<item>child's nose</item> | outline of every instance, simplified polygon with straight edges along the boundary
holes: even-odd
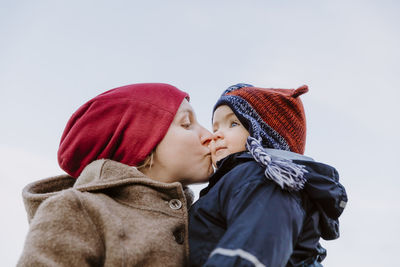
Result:
[[[215,140],[222,138],[223,138],[223,134],[222,131],[219,130],[215,131],[212,135],[212,139]]]

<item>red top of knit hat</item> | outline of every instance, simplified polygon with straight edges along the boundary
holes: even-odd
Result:
[[[239,96],[248,102],[263,120],[268,125],[281,135],[285,139],[289,146],[291,151],[296,153],[303,154],[305,149],[306,135],[306,121],[304,109],[301,101],[298,96],[308,92],[308,86],[304,85],[296,89],[277,89],[269,88],[247,87],[229,92],[228,95],[235,95]]]
[[[58,160],[60,167],[73,177],[78,177],[85,166],[97,159],[111,159],[132,166],[136,165],[144,160],[158,143],[163,139],[178,109],[184,98],[189,99],[188,95],[171,85],[158,83],[149,83],[145,84],[133,84],[113,89],[103,93],[90,100],[79,108],[71,117],[67,124],[62,136],[58,153]]]

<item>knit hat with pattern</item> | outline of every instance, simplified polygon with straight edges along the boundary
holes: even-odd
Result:
[[[174,117],[184,98],[189,99],[189,96],[172,85],[156,83],[146,83],[128,85],[107,91],[90,100],[78,109],[69,120],[63,133],[58,152],[58,161],[61,168],[73,177],[78,177],[85,166],[98,159],[111,159],[131,166],[135,166],[146,158],[154,148],[165,136]]]
[[[246,84],[241,83],[232,86],[225,90],[214,107],[214,112],[220,105],[226,105],[230,107],[243,125],[248,131],[250,135],[247,141],[247,147],[249,151],[257,161],[263,164],[267,168],[266,172],[266,176],[274,180],[278,180],[283,189],[283,183],[290,189],[298,189],[302,188],[304,182],[302,179],[305,169],[300,166],[286,162],[287,164],[280,164],[285,162],[282,158],[275,162],[279,165],[270,164],[271,158],[264,148],[268,148],[291,151],[296,153],[303,154],[305,149],[306,133],[306,120],[303,106],[299,96],[309,91],[308,87],[304,85],[296,89],[281,89],[261,88]],[[288,181],[284,182],[280,180],[283,177],[278,177],[277,170],[280,175],[289,172]]]
[[[261,138],[262,144],[268,148],[272,148],[291,151],[296,153],[303,154],[305,149],[306,135],[306,119],[302,103],[299,96],[307,92],[309,88],[305,85],[295,89],[271,89],[254,87],[248,84],[238,84],[228,88],[222,95],[214,107],[214,111],[218,106],[225,105],[229,106],[244,126],[249,132],[251,136],[257,139]]]

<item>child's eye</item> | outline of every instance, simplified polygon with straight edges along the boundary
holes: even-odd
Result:
[[[240,124],[234,121],[232,123],[231,121],[230,127],[234,127],[239,125]]]

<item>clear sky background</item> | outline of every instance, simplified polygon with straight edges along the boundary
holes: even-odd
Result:
[[[21,252],[28,226],[21,196],[22,187],[35,180],[63,173],[55,162],[58,143],[67,120],[81,104],[105,90],[132,83],[147,82],[166,82],[190,93],[199,121],[210,130],[211,107],[225,88],[240,81],[263,87],[294,88],[306,83],[311,91],[302,97],[306,110],[308,129],[306,154],[317,160],[333,165],[338,169],[349,196],[349,203],[341,218],[341,237],[337,240],[322,243],[329,250],[324,266],[391,266],[395,263],[400,246],[399,171],[399,122],[400,2],[384,0],[374,1],[269,1],[265,0],[233,1],[191,1],[187,0],[133,1],[74,0],[62,1],[0,1],[0,191],[0,257],[2,266],[14,266]],[[202,185],[193,187],[197,194]]]

